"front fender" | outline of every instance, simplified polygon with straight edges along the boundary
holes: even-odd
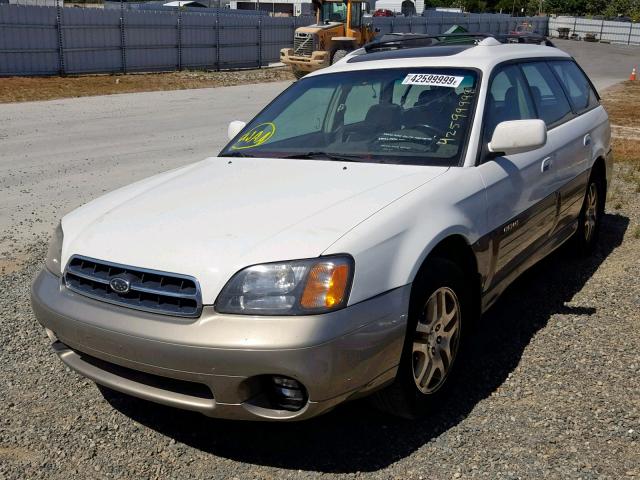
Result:
[[[461,235],[470,246],[479,239],[486,230],[487,220],[486,198],[482,179],[474,167],[464,168],[452,168],[445,174],[415,190],[408,193],[376,213],[343,236],[326,250],[325,254],[343,252],[351,253],[355,260],[355,274],[349,304],[353,304],[395,288],[411,283],[428,255],[442,240],[453,235]]]

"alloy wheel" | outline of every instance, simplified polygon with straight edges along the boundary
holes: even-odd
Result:
[[[584,219],[584,231],[585,239],[588,243],[591,239],[595,230],[598,212],[598,193],[596,183],[590,183],[586,199],[586,205]]]
[[[412,362],[414,382],[419,390],[425,394],[431,394],[435,392],[443,385],[456,357],[459,345],[461,325],[461,311],[459,301],[454,291],[447,287],[441,287],[430,296],[420,313],[414,335],[412,351]]]

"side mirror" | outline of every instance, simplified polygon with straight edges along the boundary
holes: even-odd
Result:
[[[246,125],[246,123],[242,121],[235,120],[235,121],[230,122],[228,128],[228,139],[231,140],[236,137],[236,136]]]
[[[514,120],[501,122],[496,127],[493,133],[491,140],[488,145],[489,152],[496,154],[508,155],[513,154],[522,153],[540,148],[546,144],[547,136],[547,130],[544,121],[537,119],[529,120]]]

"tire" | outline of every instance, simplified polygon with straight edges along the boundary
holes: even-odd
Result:
[[[298,80],[305,76],[308,72],[297,69],[296,68],[292,68],[292,71],[294,75]]]
[[[580,255],[588,255],[593,252],[598,239],[602,218],[604,213],[606,190],[604,179],[594,171],[591,176],[588,182],[583,203],[578,219],[578,227],[571,240],[572,245],[575,251]]]
[[[335,51],[332,57],[331,64],[334,64],[343,58],[350,53],[350,51],[345,49],[340,49]]]
[[[465,280],[465,276],[461,268],[450,260],[436,257],[430,260],[413,283],[405,341],[397,374],[393,384],[375,394],[372,399],[376,407],[390,414],[411,419],[419,418],[436,409],[455,380],[466,351],[466,345],[475,312],[471,287]],[[455,315],[448,319],[440,315],[433,307],[444,297],[446,307],[443,312]]]

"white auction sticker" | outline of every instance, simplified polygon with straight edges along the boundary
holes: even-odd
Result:
[[[409,73],[403,81],[402,84],[407,85],[439,86],[441,86],[456,88],[460,85],[464,78],[463,76],[458,76],[435,74],[419,74]]]

